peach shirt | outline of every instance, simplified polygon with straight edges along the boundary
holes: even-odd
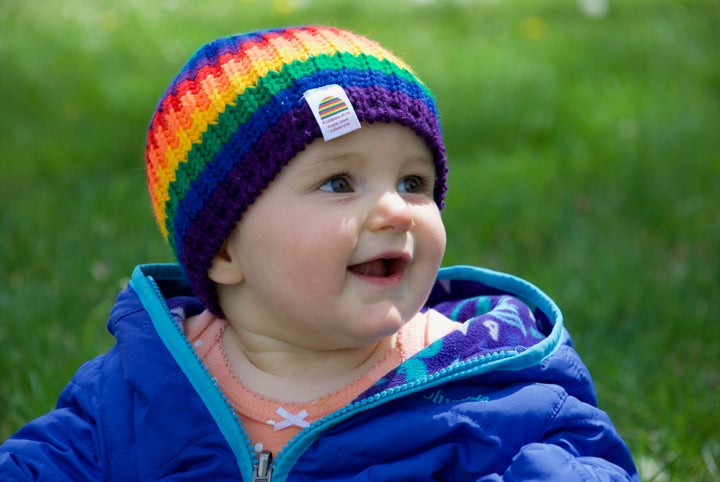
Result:
[[[184,325],[185,334],[198,355],[238,415],[257,451],[268,450],[276,454],[306,426],[347,405],[387,373],[431,343],[460,326],[434,310],[429,311],[407,323],[398,333],[394,347],[366,373],[341,389],[312,401],[301,403],[284,402],[265,397],[245,387],[233,371],[222,344],[222,335],[229,322],[218,318],[207,311],[187,319]]]

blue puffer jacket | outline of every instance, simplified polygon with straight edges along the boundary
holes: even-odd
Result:
[[[0,479],[63,481],[102,480],[273,481],[407,481],[438,480],[459,482],[509,480],[639,480],[632,458],[606,414],[598,409],[590,375],[573,349],[556,305],[537,288],[515,277],[472,267],[443,268],[427,305],[462,323],[461,328],[426,348],[386,376],[352,404],[303,430],[265,470],[265,459],[254,452],[236,416],[182,334],[181,319],[202,309],[190,294],[177,265],[149,265],[136,268],[129,287],[120,293],[108,325],[118,342],[111,351],[85,364],[62,393],[56,410],[28,424],[0,447]]]

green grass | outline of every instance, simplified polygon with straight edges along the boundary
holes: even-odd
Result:
[[[575,0],[437,1],[432,6],[406,1],[170,1],[144,2],[5,0],[0,6],[0,92],[0,202],[0,439],[4,439],[25,422],[51,409],[60,390],[83,361],[106,350],[113,343],[103,327],[115,295],[136,263],[172,260],[151,216],[143,171],[144,132],[155,103],[177,69],[201,43],[217,36],[269,26],[314,22],[337,24],[374,36],[409,61],[438,97],[452,169],[445,218],[449,235],[446,264],[477,264],[518,274],[538,284],[560,304],[579,351],[594,375],[601,405],[609,412],[639,463],[644,480],[720,480],[720,318],[715,312],[720,296],[720,214],[717,191],[720,178],[720,4],[713,0],[627,0],[612,2],[606,17],[583,16]]]

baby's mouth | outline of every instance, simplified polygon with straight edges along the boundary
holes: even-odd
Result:
[[[408,263],[408,260],[401,257],[392,257],[388,258],[381,258],[353,265],[348,267],[348,270],[353,273],[363,276],[381,278],[388,278],[399,274],[403,272]]]

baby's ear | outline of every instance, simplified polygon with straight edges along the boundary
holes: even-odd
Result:
[[[227,240],[222,246],[217,255],[213,258],[211,266],[208,271],[208,277],[217,284],[232,285],[241,283],[244,279],[237,259],[232,255],[228,249]]]

